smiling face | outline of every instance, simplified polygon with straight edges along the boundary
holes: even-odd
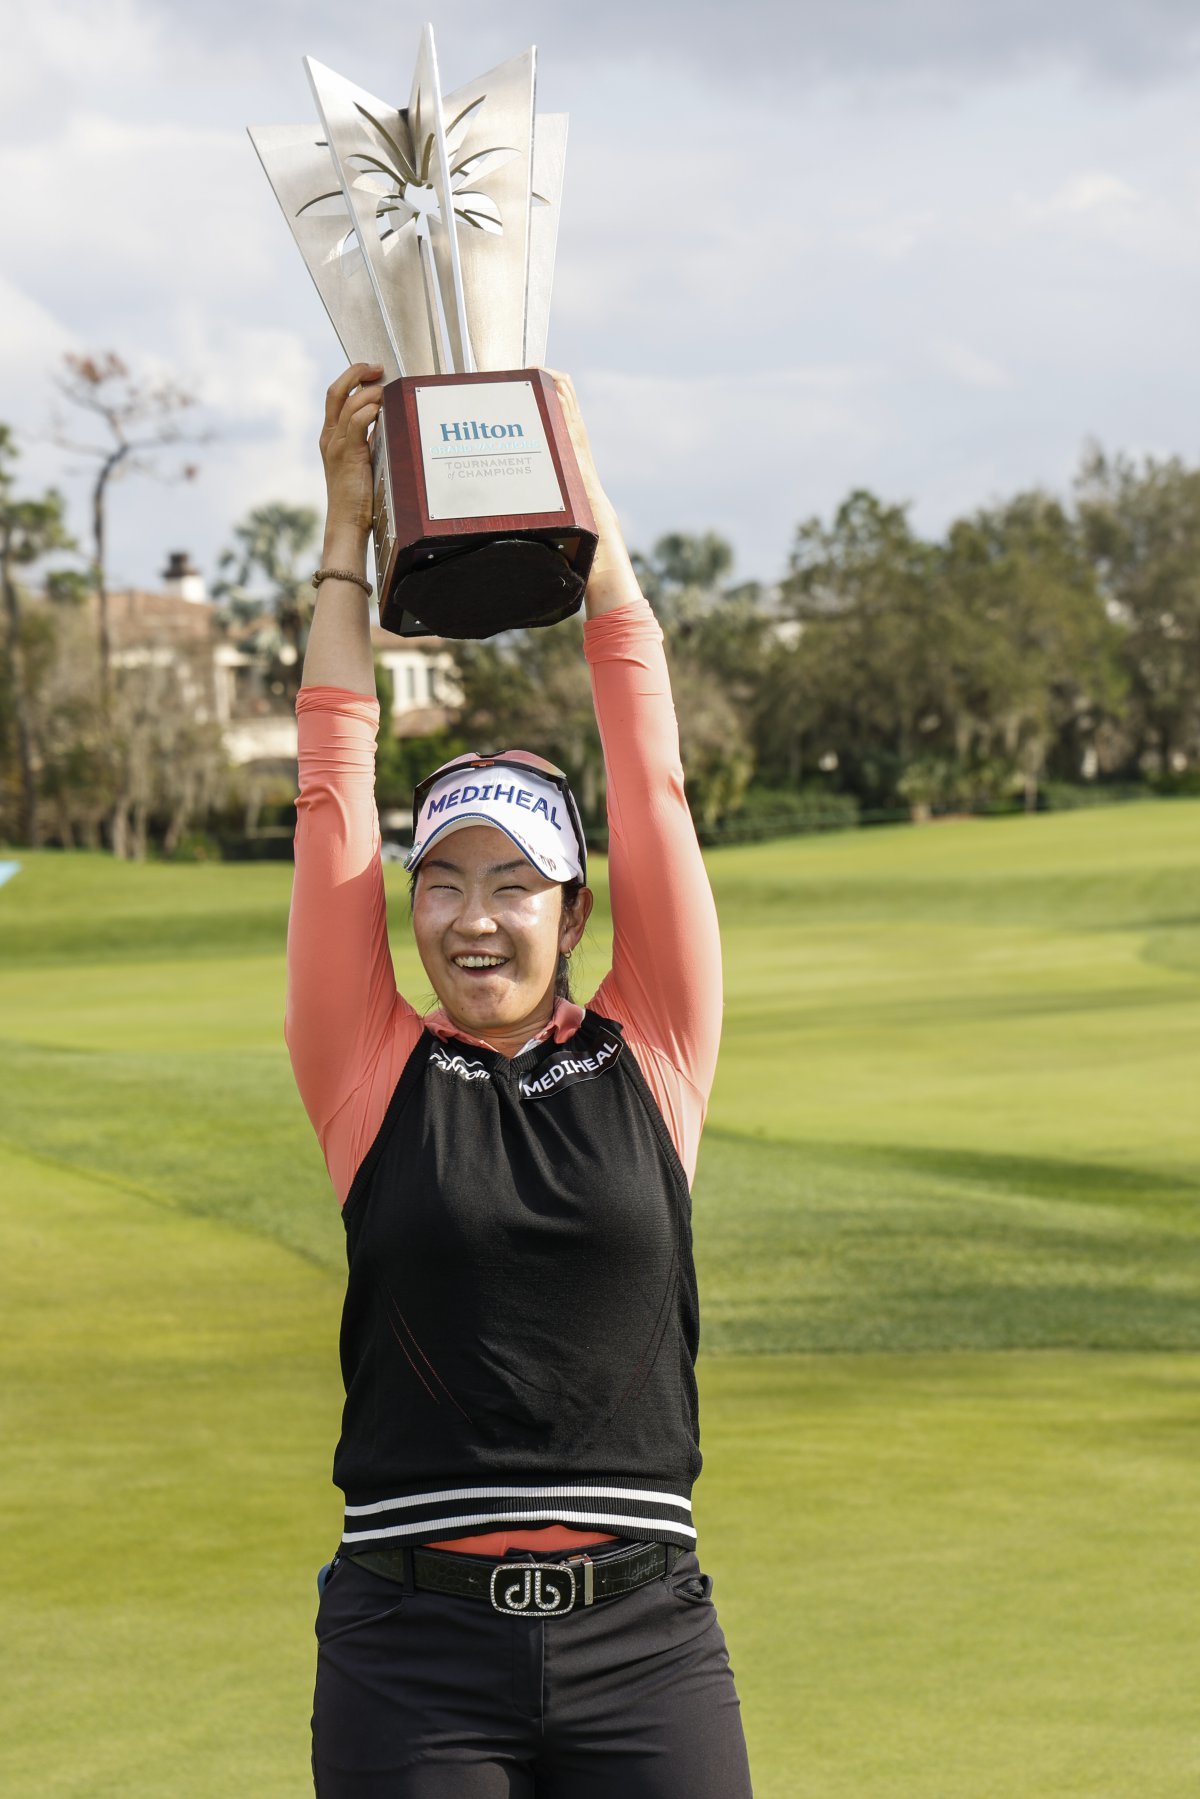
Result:
[[[562,886],[543,877],[523,856],[515,855],[511,839],[491,825],[464,827],[442,837],[419,866],[413,898],[414,933],[421,961],[443,1007],[452,1023],[512,1055],[547,1022],[552,1012],[559,953],[570,951],[580,939],[591,905],[591,893],[584,888],[571,911],[564,909]]]

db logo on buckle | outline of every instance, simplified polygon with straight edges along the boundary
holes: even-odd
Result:
[[[522,1616],[563,1616],[574,1608],[576,1593],[574,1570],[567,1564],[518,1564],[501,1564],[491,1573],[490,1594],[494,1609],[502,1614]]]

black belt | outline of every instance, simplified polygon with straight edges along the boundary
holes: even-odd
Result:
[[[562,1616],[578,1607],[620,1597],[670,1572],[682,1551],[677,1546],[654,1543],[634,1543],[626,1548],[594,1557],[579,1552],[560,1561],[539,1560],[534,1557],[501,1562],[460,1553],[419,1548],[383,1549],[345,1555],[349,1559],[372,1572],[409,1587],[488,1601],[496,1611],[508,1615],[534,1617]]]

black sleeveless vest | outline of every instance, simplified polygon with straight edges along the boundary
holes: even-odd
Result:
[[[346,1400],[333,1477],[347,1498],[343,1542],[350,1547],[387,1546],[554,1523],[621,1536],[691,1545],[691,1489],[700,1467],[695,1375],[698,1322],[687,1181],[663,1119],[617,1024],[589,1012],[569,1042],[537,1045],[515,1058],[423,1033],[404,1068],[379,1133],[356,1174],[344,1211],[349,1269],[340,1345]]]

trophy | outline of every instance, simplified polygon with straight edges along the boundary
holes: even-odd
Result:
[[[372,436],[376,583],[381,624],[402,636],[486,637],[513,628],[554,624],[579,608],[596,544],[596,529],[553,383],[543,369],[566,144],[566,115],[534,115],[535,53],[532,48],[449,95],[441,94],[432,26],[424,27],[407,108],[390,105],[309,57],[304,60],[321,125],[251,128],[250,137],[348,359],[383,364],[383,405]]]

